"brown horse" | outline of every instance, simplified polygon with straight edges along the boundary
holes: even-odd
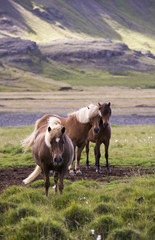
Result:
[[[68,165],[72,163],[74,155],[74,150],[72,142],[65,132],[65,127],[61,125],[61,121],[57,118],[53,117],[50,119],[48,124],[42,126],[36,131],[35,138],[33,146],[33,157],[36,163],[39,167],[37,166],[34,172],[27,178],[23,181],[26,184],[30,183],[38,174],[42,171],[44,175],[45,183],[46,196],[48,196],[48,191],[50,184],[49,178],[49,174],[50,170],[54,171],[55,193],[57,192],[58,179],[59,177],[59,190],[61,194],[63,190],[63,179],[66,172],[68,168]]]
[[[110,103],[105,103],[101,105],[100,104],[100,108],[102,116],[104,116],[104,120],[103,124],[100,124],[100,128],[98,133],[96,134],[94,134],[94,132],[92,128],[90,130],[88,134],[88,137],[86,141],[86,151],[87,157],[86,164],[88,169],[89,167],[89,143],[90,141],[95,143],[94,153],[95,155],[95,163],[97,168],[96,170],[97,172],[101,172],[100,163],[100,159],[101,155],[100,150],[100,145],[104,142],[105,150],[106,166],[109,173],[110,171],[108,160],[108,152],[111,135],[111,127],[109,123],[108,122],[111,115],[111,112]]]
[[[99,130],[99,124],[101,112],[99,109],[102,106],[97,106],[92,104],[87,107],[82,108],[77,111],[70,114],[69,114],[67,118],[63,118],[59,116],[55,115],[46,115],[41,118],[36,122],[34,131],[33,132],[30,136],[23,141],[23,145],[26,151],[30,146],[34,145],[35,136],[36,132],[39,128],[45,124],[47,124],[51,116],[52,117],[56,117],[60,119],[61,123],[66,129],[66,131],[68,135],[72,141],[74,147],[74,151],[77,146],[77,154],[76,159],[75,170],[77,174],[81,174],[81,172],[79,168],[79,164],[81,153],[85,145],[85,142],[87,138],[89,130],[91,129],[92,125],[94,125],[94,132],[100,131]],[[71,174],[73,174],[74,173],[73,168],[73,164],[71,164],[69,168]]]

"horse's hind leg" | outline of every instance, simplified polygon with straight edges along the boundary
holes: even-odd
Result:
[[[86,144],[86,164],[87,168],[90,168],[89,161],[89,141],[87,141]]]
[[[81,175],[83,173],[80,171],[79,162],[80,164],[81,153],[85,145],[85,142],[84,144],[78,147],[77,152],[77,156],[76,160],[75,169],[77,175]]]

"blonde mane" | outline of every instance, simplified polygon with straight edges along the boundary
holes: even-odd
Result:
[[[50,117],[48,121],[48,125],[45,135],[45,142],[48,147],[51,147],[51,144],[50,143],[52,139],[52,138],[56,137],[54,138],[59,138],[62,133],[61,131],[63,127],[61,124],[61,123],[60,119],[59,119],[55,117]],[[51,129],[49,132],[49,128]]]
[[[100,115],[99,107],[93,104],[91,104],[87,107],[84,107],[80,109],[79,110],[69,114],[67,115],[70,116],[75,115],[77,119],[80,123],[86,123],[90,122],[90,120],[94,117],[96,117],[99,113]]]

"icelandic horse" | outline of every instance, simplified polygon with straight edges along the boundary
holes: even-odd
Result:
[[[100,173],[101,172],[100,161],[101,154],[100,151],[100,147],[102,143],[103,143],[105,147],[105,151],[106,167],[108,172],[111,172],[108,161],[108,152],[111,135],[111,127],[109,123],[109,120],[111,116],[111,114],[110,101],[109,103],[99,104],[100,105],[99,109],[100,109],[103,121],[103,124],[100,124],[100,127],[98,133],[94,134],[94,132],[92,128],[90,130],[88,134],[88,137],[86,141],[86,164],[88,169],[89,167],[89,143],[90,141],[94,143],[95,143],[94,153],[95,157],[96,172]]]
[[[30,183],[35,177],[38,168],[41,173],[41,169],[44,175],[46,196],[48,196],[48,192],[50,184],[49,175],[50,170],[54,171],[55,193],[57,193],[57,185],[60,185],[59,186],[59,190],[61,194],[62,192],[64,187],[63,182],[64,176],[67,170],[69,165],[72,163],[74,156],[74,148],[71,140],[65,132],[65,127],[61,125],[61,121],[57,118],[52,116],[49,120],[48,124],[46,124],[40,127],[35,133],[35,135],[33,147],[33,158],[37,165],[35,170],[35,174],[30,174],[23,182],[26,184]],[[58,184],[58,180],[59,180],[59,184]]]
[[[86,140],[88,135],[88,133],[92,126],[93,125],[94,132],[98,132],[99,130],[99,124],[101,120],[101,111],[99,110],[100,106],[98,105],[91,104],[87,107],[84,107],[70,114],[69,113],[67,118],[64,118],[57,115],[45,115],[41,118],[36,121],[35,128],[31,135],[26,138],[23,142],[22,144],[26,151],[34,144],[35,138],[36,133],[39,128],[44,125],[47,124],[51,117],[56,117],[60,120],[62,125],[65,127],[67,134],[72,141],[74,148],[74,152],[75,154],[75,149],[77,146],[77,153],[75,167],[76,174],[81,174],[80,168],[79,167],[79,163],[81,155],[81,153],[85,145]],[[69,166],[69,170],[70,174],[74,174],[73,167],[73,163]],[[40,170],[38,167],[38,174],[40,173],[39,170]],[[75,160],[75,155],[74,158]]]

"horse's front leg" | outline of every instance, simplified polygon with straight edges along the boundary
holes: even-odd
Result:
[[[100,162],[101,153],[100,152],[100,144],[98,143],[96,143],[94,151],[95,155],[95,162],[96,168],[96,172],[101,173]]]
[[[48,197],[48,192],[50,185],[49,172],[49,170],[44,170],[44,174],[45,186],[44,184],[45,188],[45,192],[47,197]]]
[[[85,145],[85,143],[84,143],[80,146],[78,146],[77,152],[77,156],[75,166],[75,170],[77,175],[81,175],[82,173],[80,170],[79,164],[81,156],[81,153]]]
[[[86,164],[87,168],[90,168],[89,161],[89,141],[87,141],[86,144]]]
[[[54,185],[55,189],[55,194],[57,194],[57,190],[58,180],[58,172],[54,172],[54,179],[55,187]]]
[[[65,173],[64,169],[60,174],[59,179],[59,188],[60,194],[62,194],[64,187],[64,183],[63,182]]]
[[[107,170],[110,174],[111,170],[109,167],[108,157],[109,157],[108,151],[109,147],[109,141],[108,141],[104,144],[105,146],[105,152],[106,166]]]

